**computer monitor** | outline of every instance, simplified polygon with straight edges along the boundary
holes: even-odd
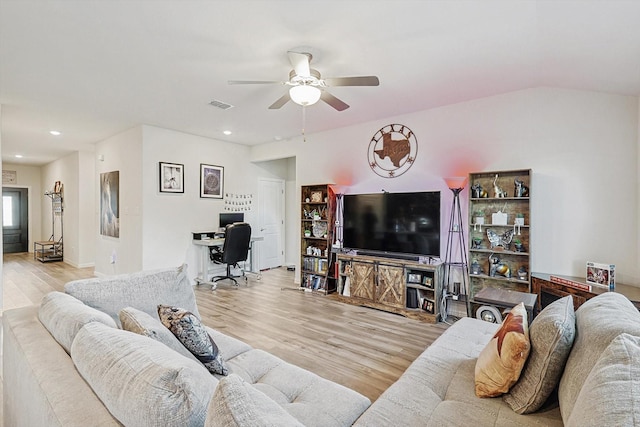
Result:
[[[237,212],[233,213],[219,213],[219,227],[222,229],[226,228],[227,225],[232,224],[238,222],[244,222],[244,212]]]

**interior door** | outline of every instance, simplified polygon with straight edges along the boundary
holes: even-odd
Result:
[[[25,188],[17,188],[3,187],[3,249],[4,253],[28,252],[28,190]]]
[[[259,233],[255,233],[265,239],[262,241],[258,242],[260,248],[259,253],[259,269],[262,270],[282,266],[284,262],[284,202],[285,196],[284,192],[285,184],[284,180],[270,179],[259,179]]]

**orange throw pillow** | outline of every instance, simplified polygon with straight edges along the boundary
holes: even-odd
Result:
[[[530,345],[527,314],[524,304],[520,303],[512,309],[503,322],[501,327],[480,354],[475,367],[475,392],[478,397],[495,397],[506,393],[517,382],[530,351]]]

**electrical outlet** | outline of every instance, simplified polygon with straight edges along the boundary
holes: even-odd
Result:
[[[115,264],[117,259],[117,255],[115,250],[114,250],[111,255],[110,258],[110,262],[111,264]]]

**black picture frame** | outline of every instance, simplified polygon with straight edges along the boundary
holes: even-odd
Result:
[[[220,166],[205,164],[200,164],[200,198],[206,198],[221,199],[223,198],[224,182],[224,167]]]
[[[182,164],[163,162],[159,162],[159,192],[164,193],[184,193],[184,165]]]

